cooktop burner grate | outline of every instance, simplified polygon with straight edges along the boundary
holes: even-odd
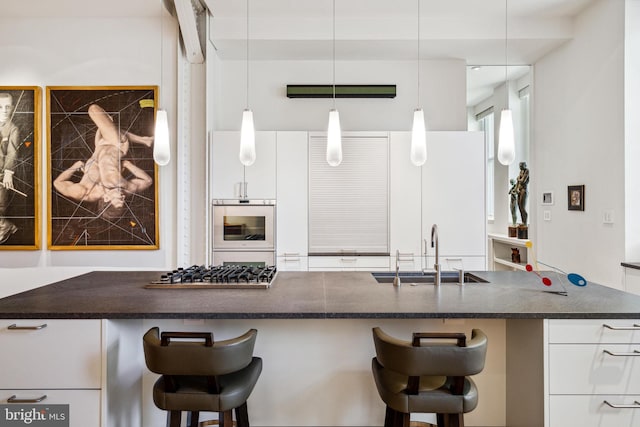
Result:
[[[168,288],[172,287],[177,288],[238,288],[242,287],[247,288],[268,288],[275,277],[277,270],[275,266],[263,266],[263,267],[239,265],[203,266],[194,265],[186,268],[178,268],[170,272],[165,273],[160,275],[160,280],[152,282],[150,288],[164,287],[154,285],[163,285]]]

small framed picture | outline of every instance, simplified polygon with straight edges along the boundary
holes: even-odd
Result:
[[[549,191],[546,191],[542,193],[542,200],[541,204],[544,205],[553,205],[554,203],[554,201],[553,192]]]
[[[575,185],[573,186],[568,186],[568,210],[584,211],[585,199],[585,185]]]

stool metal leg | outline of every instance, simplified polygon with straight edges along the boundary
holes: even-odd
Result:
[[[181,421],[181,411],[168,411],[167,414],[167,427],[180,427]]]
[[[199,421],[199,412],[197,411],[190,411],[192,412],[188,412],[187,419],[187,426],[190,427],[198,427]]]
[[[233,423],[232,410],[228,410],[228,411],[219,412],[219,425],[222,427],[232,427]]]
[[[247,407],[247,403],[245,402],[240,406],[236,408],[235,407],[236,423],[237,427],[250,427],[249,424],[248,411]]]
[[[395,418],[395,410],[394,410],[388,406],[386,406],[385,419],[384,423],[384,427],[392,427],[394,426]]]

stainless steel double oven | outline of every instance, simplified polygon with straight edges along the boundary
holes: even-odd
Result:
[[[265,266],[275,265],[275,223],[276,207],[275,200],[212,200],[213,237],[212,242],[212,257],[214,265],[239,264]]]

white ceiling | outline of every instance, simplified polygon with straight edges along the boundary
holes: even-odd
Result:
[[[420,59],[456,58],[465,60],[468,65],[505,65],[526,65],[535,63],[538,59],[572,37],[574,17],[595,0],[336,0],[335,21],[336,60],[416,60],[418,24],[417,8],[420,1]],[[251,60],[286,59],[332,59],[333,0],[251,0],[249,19]],[[170,0],[10,0],[2,0],[2,19],[26,18],[139,17],[158,17],[163,2],[171,4]],[[212,14],[210,38],[222,59],[246,59],[247,17],[246,0],[200,0]],[[490,87],[504,80],[504,70],[499,67],[485,67],[469,78],[469,93],[478,97],[482,87]],[[508,4],[508,49],[505,57],[505,4]],[[522,73],[521,67],[511,67],[514,73]]]
[[[574,18],[594,0],[420,0],[420,19],[418,20],[418,0],[335,0],[335,55],[337,60],[415,60],[418,56],[418,24],[420,32],[420,59],[464,59],[468,65],[484,65],[480,70],[468,73],[468,105],[473,105],[490,95],[493,88],[504,81],[504,64],[509,63],[509,78],[518,78],[529,70],[521,65],[531,64],[572,37]],[[249,4],[249,32],[251,60],[306,59],[331,59],[333,55],[333,0],[252,0]],[[242,0],[201,0],[207,5],[213,17],[210,38],[222,59],[245,59],[247,34],[247,2]],[[505,47],[505,33],[509,37]]]

